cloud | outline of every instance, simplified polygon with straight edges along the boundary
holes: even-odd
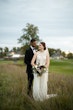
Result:
[[[50,38],[50,42],[50,46],[54,46],[54,42],[53,41],[52,39],[59,39],[60,37],[60,39],[59,43],[55,40],[56,44],[59,44],[57,45],[55,46],[57,49],[57,46],[61,48],[67,48],[66,49],[66,51],[68,47],[68,50],[71,49],[72,43],[71,45],[71,40],[67,39],[69,38],[73,39],[73,6],[73,0],[28,0],[30,1],[24,0],[0,0],[0,40],[1,40],[6,43],[3,43],[6,44],[9,42],[10,42],[13,44],[15,44],[17,41],[18,38],[23,34],[22,31],[22,27],[23,29],[26,25],[26,23],[31,23],[37,26],[38,26],[39,30],[39,35],[43,40],[45,36],[46,43],[47,41],[48,43],[49,39],[46,38]],[[69,41],[70,41],[71,46],[70,47],[63,42],[63,39],[65,42],[65,39]],[[6,40],[6,41],[2,39],[7,39],[8,37],[9,41]],[[9,40],[11,39],[14,43],[13,43]],[[63,46],[64,44],[67,46]]]
[[[63,51],[69,51],[73,52],[73,37],[66,37],[66,38],[62,36],[60,37],[47,37],[43,38],[43,41],[46,42],[47,46],[51,48],[61,49]]]

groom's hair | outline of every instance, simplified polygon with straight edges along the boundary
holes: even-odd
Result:
[[[31,42],[32,43],[36,41],[36,39],[31,39],[30,43]]]

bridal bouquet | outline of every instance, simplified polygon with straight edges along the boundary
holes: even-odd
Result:
[[[44,65],[38,66],[37,65],[33,67],[33,72],[37,73],[40,77],[45,71],[46,73],[46,67]]]

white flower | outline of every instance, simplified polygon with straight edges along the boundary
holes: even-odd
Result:
[[[40,77],[43,73],[45,73],[46,69],[47,68],[43,65],[39,66],[35,65],[33,68],[33,72],[37,73]]]

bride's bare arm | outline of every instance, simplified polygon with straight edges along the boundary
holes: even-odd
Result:
[[[38,53],[35,53],[31,61],[31,65],[34,66],[36,65],[35,62],[37,54]]]
[[[50,63],[50,59],[49,52],[47,52],[46,61],[46,66],[45,64],[46,68],[48,68]]]

